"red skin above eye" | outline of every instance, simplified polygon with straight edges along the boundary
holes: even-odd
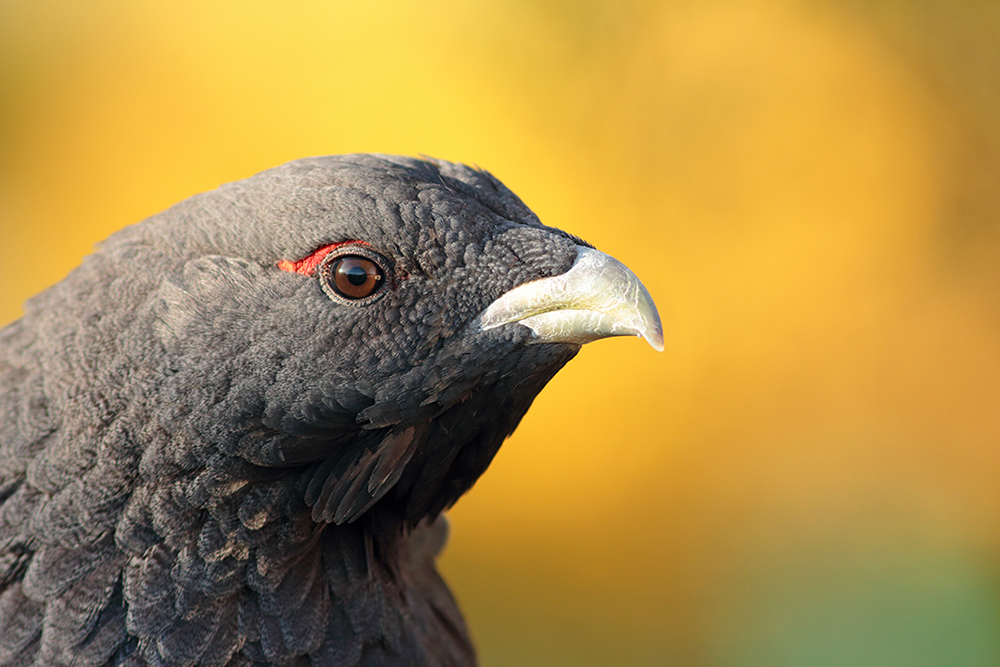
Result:
[[[363,241],[351,240],[323,246],[319,248],[307,256],[297,261],[293,261],[283,260],[278,263],[278,267],[283,270],[296,273],[307,276],[312,276],[323,259],[333,250],[339,247],[352,244],[365,245],[370,245]]]

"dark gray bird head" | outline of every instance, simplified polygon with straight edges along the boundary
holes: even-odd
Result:
[[[450,505],[484,471],[503,439],[511,433],[539,390],[584,342],[609,335],[642,335],[661,349],[660,324],[650,296],[629,270],[575,237],[543,225],[518,198],[488,173],[452,163],[362,155],[297,161],[190,200],[109,240],[102,254],[130,263],[121,273],[145,284],[145,314],[164,353],[156,355],[164,365],[156,416],[169,431],[190,431],[193,442],[210,442],[253,465],[265,467],[315,466],[304,493],[315,520],[339,523],[356,519],[382,497],[411,524]]]
[[[453,637],[452,656],[469,654],[459,618],[431,579],[432,557],[413,544],[439,544],[440,539],[399,540],[456,501],[478,478],[549,379],[589,340],[635,334],[662,350],[661,326],[649,293],[626,267],[570,234],[544,226],[516,196],[485,171],[446,162],[370,155],[302,159],[195,197],[115,235],[63,282],[29,303],[25,318],[0,333],[0,383],[8,390],[0,404],[6,462],[0,462],[0,556],[14,560],[8,572],[0,571],[0,593],[16,583],[24,651],[77,657],[101,635],[106,655],[140,655],[157,664],[224,665],[234,656],[283,664],[307,654],[315,664],[356,664],[324,654],[396,656],[399,660]],[[102,593],[75,617],[63,608],[90,576]],[[62,628],[32,636],[29,611],[35,609]],[[400,612],[376,592],[396,590]]]

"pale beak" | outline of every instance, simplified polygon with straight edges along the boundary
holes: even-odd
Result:
[[[613,257],[591,248],[579,246],[576,261],[566,273],[525,283],[502,295],[481,313],[477,322],[481,331],[515,322],[532,330],[534,343],[564,342],[582,344],[606,337],[631,335],[643,337],[657,351],[664,350],[662,326],[653,300],[635,274]]]

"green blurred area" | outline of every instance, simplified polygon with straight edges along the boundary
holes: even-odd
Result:
[[[662,356],[631,340],[589,345],[549,386],[478,486],[451,511],[453,534],[442,566],[463,605],[486,667],[537,665],[827,666],[1000,665],[1000,111],[1000,5],[993,2],[691,1],[296,2],[0,1],[0,323],[17,318],[23,300],[58,280],[104,236],[193,194],[301,156],[359,151],[422,154],[479,164],[507,182],[547,223],[580,235],[628,264],[652,291],[665,322],[667,350]]]

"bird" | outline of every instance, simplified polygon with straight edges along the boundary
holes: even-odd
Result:
[[[662,351],[662,326],[650,294],[630,269],[577,237],[546,225],[514,194],[486,170],[431,158],[356,154],[300,159],[198,195],[112,235],[62,281],[26,302],[23,317],[0,330],[0,666],[159,667],[474,665],[477,658],[464,620],[435,563],[449,531],[444,514],[481,475],[543,387],[587,342],[612,336],[640,336]]]

